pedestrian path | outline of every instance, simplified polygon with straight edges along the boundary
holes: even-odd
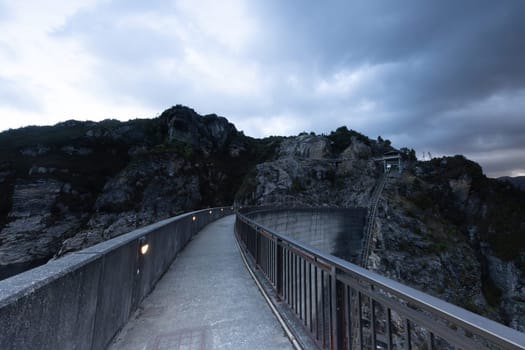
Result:
[[[180,254],[149,296],[144,300],[136,314],[116,337],[109,349],[116,350],[165,350],[250,349],[292,349],[290,342],[257,288],[243,263],[236,245],[233,231],[235,216],[229,216],[207,225],[187,246]]]

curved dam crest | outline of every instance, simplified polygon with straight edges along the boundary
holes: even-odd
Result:
[[[245,213],[246,216],[268,228],[288,235],[296,240],[307,244],[325,253],[333,255],[353,263],[358,263],[364,231],[367,209],[363,208],[295,208],[293,209],[270,209]]]

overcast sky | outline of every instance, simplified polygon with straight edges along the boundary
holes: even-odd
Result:
[[[201,114],[215,113],[224,116],[249,136],[290,135],[303,131],[328,132],[344,124],[374,139],[379,135],[392,141],[394,146],[415,148],[420,159],[423,151],[436,156],[462,154],[480,163],[488,176],[525,175],[525,1],[443,1],[386,1],[184,0],[180,1],[104,0],[22,0],[0,0],[0,130],[28,125],[52,124],[69,119],[91,120],[154,117],[170,106],[180,103],[191,107]]]

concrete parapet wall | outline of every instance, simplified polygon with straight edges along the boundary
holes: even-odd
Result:
[[[287,235],[299,241],[309,245],[326,253],[331,254],[355,263],[360,253],[367,210],[363,208],[296,208],[292,209],[274,209],[258,210],[252,213],[245,213],[248,217],[261,225]]]
[[[158,222],[61,258],[7,279],[0,281],[0,350],[21,349],[104,349],[137,308],[143,298],[148,295],[179,253],[194,235],[207,224],[222,217],[234,213],[229,207],[202,210],[185,214]],[[150,246],[146,255],[139,254],[140,242],[143,237]]]

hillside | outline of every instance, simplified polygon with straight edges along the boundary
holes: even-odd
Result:
[[[379,202],[378,215],[375,222],[372,254],[367,264],[370,269],[451,302],[521,330],[525,330],[525,213],[525,193],[514,188],[511,184],[486,177],[479,165],[460,156],[438,158],[423,162],[417,161],[412,150],[400,149],[404,162],[404,170],[400,175],[395,168],[389,176]],[[375,185],[383,172],[383,166],[375,158],[392,149],[388,140],[373,140],[343,127],[326,136],[304,134],[283,140],[275,159],[257,165],[244,181],[242,196],[236,198],[240,203],[248,205],[336,206],[368,206]]]
[[[511,177],[507,176],[505,177],[501,177],[497,179],[507,181],[514,185],[515,187],[520,188],[520,189],[525,191],[525,176],[521,176]]]
[[[525,330],[525,207],[525,194],[508,183],[485,177],[479,165],[460,156],[440,158],[424,162],[417,161],[414,152],[405,148],[395,150],[387,139],[373,140],[355,131],[342,127],[327,135],[304,133],[297,136],[256,139],[246,136],[224,118],[214,115],[200,116],[189,107],[175,106],[162,113],[158,118],[125,122],[107,120],[100,123],[69,121],[50,127],[29,127],[0,133],[0,277],[4,277],[68,252],[83,248],[141,226],[185,211],[210,206],[237,204],[250,205],[331,206],[345,207],[368,206],[373,188],[383,172],[382,164],[375,159],[390,151],[400,151],[404,166],[403,172],[392,171],[381,197],[374,229],[374,246],[368,263],[370,269],[522,330]]]
[[[50,127],[29,127],[0,133],[0,278],[46,261],[65,252],[82,248],[167,217],[197,208],[231,204],[243,177],[256,162],[263,161],[273,146],[273,139],[257,140],[245,136],[224,118],[215,115],[201,116],[182,105],[166,110],[159,118],[124,122],[106,120],[100,123],[69,121]]]

